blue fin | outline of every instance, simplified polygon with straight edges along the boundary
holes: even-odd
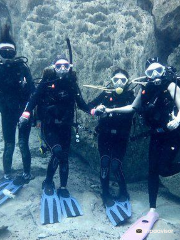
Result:
[[[70,195],[67,189],[58,189],[58,196],[60,200],[60,204],[63,216],[66,217],[74,217],[78,216],[83,215],[83,213],[79,204],[77,200],[71,196]]]
[[[12,180],[10,180],[3,178],[0,180],[0,195],[1,195],[3,190],[11,183],[14,181]]]
[[[47,224],[61,222],[61,213],[60,202],[56,192],[54,184],[48,184],[44,183],[43,189],[43,193],[41,199],[41,223],[43,224]]]
[[[5,189],[9,190],[12,194],[16,194],[23,186],[25,183],[21,177],[18,177],[13,180],[8,180],[3,183],[2,182],[0,186],[4,187],[3,186],[5,187],[3,188],[1,188],[0,195],[0,205],[1,205],[9,199],[9,197],[3,194],[3,190]]]
[[[125,221],[131,216],[131,206],[129,201],[127,200],[124,202],[120,202],[113,200],[108,201],[110,202],[105,203],[106,209],[106,213],[109,219],[114,226],[116,226]]]
[[[117,204],[119,208],[121,208],[122,211],[126,214],[128,218],[130,218],[132,213],[131,212],[131,204],[128,199],[127,200],[122,202],[118,201],[116,201],[116,205]]]

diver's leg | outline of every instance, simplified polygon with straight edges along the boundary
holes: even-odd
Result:
[[[51,152],[51,157],[50,161],[48,165],[46,179],[45,181],[48,183],[52,183],[54,175],[58,167],[59,163],[59,155],[61,154],[62,148],[59,144],[58,139],[58,130],[56,124],[44,124],[43,122],[42,127],[43,137],[46,144],[50,150]]]
[[[59,141],[62,147],[62,151],[59,160],[60,158],[59,164],[60,164],[59,168],[60,182],[61,188],[65,188],[67,184],[69,173],[69,158],[68,160],[69,151],[71,140],[71,126],[60,126],[59,129]]]
[[[100,132],[98,138],[98,148],[101,159],[100,174],[100,178],[102,190],[102,197],[105,198],[109,196],[109,183],[110,165],[110,160],[111,162],[110,154],[111,148],[110,150],[109,141],[109,134],[104,133]]]
[[[22,157],[23,164],[24,176],[29,176],[30,178],[31,158],[31,154],[29,148],[29,137],[31,129],[31,124],[29,123],[28,125],[24,127],[19,129],[19,146]]]
[[[149,169],[148,184],[149,198],[150,208],[156,208],[156,203],[159,186],[159,171],[158,166],[159,158],[161,154],[160,152],[161,150],[161,145],[158,139],[154,136],[152,136],[150,141],[149,150]]]
[[[179,134],[175,133],[177,132],[168,133],[169,137],[165,139],[162,139],[162,147],[163,153],[160,160],[161,160],[159,164],[159,174],[164,177],[166,177],[171,176],[180,172],[180,162],[174,162],[175,158],[177,155],[179,151],[180,147],[180,139]]]
[[[123,195],[124,196],[129,197],[127,191],[127,190],[124,173],[123,172],[122,164],[126,151],[126,150],[128,139],[122,137],[116,134],[115,133],[112,137],[112,155],[111,168],[114,175],[119,186],[119,197]]]
[[[11,113],[11,115],[9,111],[3,111],[1,115],[2,121],[2,129],[4,141],[4,145],[3,162],[3,166],[5,175],[10,175],[11,173],[12,163],[12,159],[15,146],[15,141],[16,125],[17,121],[16,120],[16,116]]]

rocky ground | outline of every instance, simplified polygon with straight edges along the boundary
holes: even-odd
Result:
[[[80,217],[63,219],[61,223],[42,226],[40,223],[40,210],[41,184],[44,179],[48,160],[47,156],[42,158],[38,152],[38,146],[39,144],[36,138],[31,138],[32,166],[32,172],[36,178],[28,184],[24,186],[17,196],[0,207],[0,239],[23,240],[34,240],[39,239],[56,240],[60,239],[65,240],[75,239],[82,240],[103,240],[105,239],[118,240],[131,224],[148,211],[148,203],[147,182],[141,182],[133,184],[129,184],[128,187],[131,197],[132,209],[132,217],[127,224],[114,228],[105,215],[105,211],[100,196],[100,187],[98,173],[92,171],[88,164],[81,160],[73,153],[71,153],[70,162],[70,175],[68,185],[69,190],[72,195],[78,199],[83,209],[84,215]],[[158,200],[158,211],[160,215],[160,219],[153,229],[160,229],[173,230],[173,233],[169,234],[151,234],[148,238],[148,240],[154,240],[159,239],[178,240],[180,233],[180,222],[179,218],[180,214],[180,198],[174,197],[164,188],[161,187]],[[14,173],[20,172],[22,167],[18,149],[17,149],[14,156]],[[111,182],[111,186],[114,193],[117,189],[117,185],[113,182]],[[58,174],[55,177],[56,188],[59,185]],[[3,146],[1,138],[0,150],[2,155]],[[2,177],[2,161],[0,167],[1,171],[0,174]],[[34,136],[38,133],[34,131]],[[7,225],[7,229],[3,228]]]

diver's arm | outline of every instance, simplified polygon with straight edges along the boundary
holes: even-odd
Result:
[[[128,105],[123,107],[110,109],[111,108],[107,108],[106,107],[105,112],[109,113],[113,112],[120,113],[130,113],[134,111],[140,107],[141,105],[141,90],[139,90],[138,94],[135,99],[131,105]]]
[[[51,66],[44,69],[44,70],[42,79],[37,88],[31,96],[25,107],[24,111],[19,119],[19,126],[20,128],[27,124],[28,120],[29,121],[31,114],[30,114],[32,111],[36,106],[39,102],[39,101],[43,99],[45,92],[46,87],[48,82],[54,80],[56,76],[53,68]]]
[[[173,100],[175,100],[175,103],[178,110],[177,116],[171,121],[167,124],[167,126],[169,130],[173,130],[177,128],[180,124],[180,88],[177,86],[176,85],[173,81],[168,87],[168,90]]]
[[[78,85],[77,84],[76,82],[76,90],[75,97],[78,108],[87,113],[90,113],[90,107],[86,103],[83,98],[80,90]]]
[[[179,111],[180,109],[180,88],[177,86],[176,85],[173,81],[168,87],[168,91],[169,91],[172,98],[173,100],[174,98],[174,94],[175,96],[175,103]]]

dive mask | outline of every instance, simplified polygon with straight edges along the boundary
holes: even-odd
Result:
[[[165,67],[162,65],[158,63],[153,63],[146,69],[145,74],[148,78],[153,80],[157,78],[159,78],[163,76],[165,72]]]
[[[68,61],[63,59],[61,59],[57,61],[54,66],[55,68],[55,70],[58,76],[62,76],[67,73],[69,72],[71,66],[70,65]]]
[[[1,43],[0,46],[0,55],[2,59],[7,59],[9,60],[14,58],[16,54],[15,46],[12,44],[5,43]]]
[[[121,73],[117,73],[114,77],[111,78],[111,80],[115,89],[116,89],[116,93],[119,94],[121,94],[122,93],[124,88],[126,85],[128,81],[128,80],[125,75]]]

